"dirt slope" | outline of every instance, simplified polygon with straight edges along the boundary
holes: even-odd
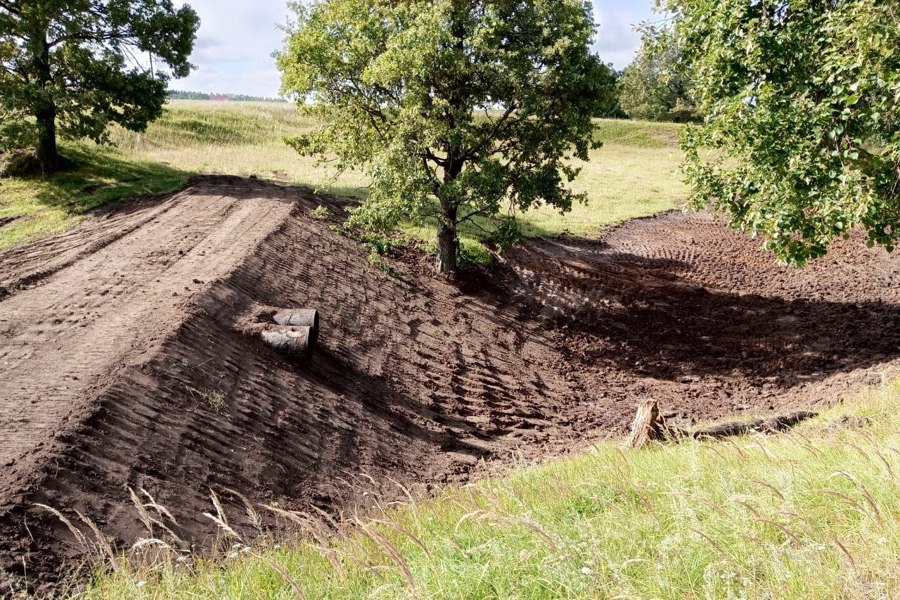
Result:
[[[62,561],[79,553],[64,526],[31,507],[35,502],[81,511],[126,544],[147,534],[128,498],[128,488],[145,488],[177,517],[180,537],[201,546],[215,539],[215,526],[201,514],[210,509],[209,487],[220,493],[238,525],[243,508],[223,490],[234,488],[257,502],[338,507],[359,499],[358,477],[432,483],[463,480],[481,460],[553,455],[625,429],[638,399],[650,395],[689,418],[715,418],[743,410],[763,412],[789,405],[829,403],[846,390],[892,367],[900,352],[899,264],[882,251],[867,251],[857,239],[842,245],[809,272],[777,267],[754,243],[701,216],[668,215],[633,222],[609,232],[601,242],[561,238],[534,241],[509,253],[506,263],[457,285],[431,278],[415,251],[395,255],[393,277],[368,264],[368,250],[310,214],[321,203],[340,213],[339,203],[298,190],[231,178],[204,178],[176,197],[123,204],[66,235],[0,255],[0,391],[0,568],[21,576],[24,562],[35,581],[52,581]],[[322,317],[321,351],[307,364],[297,365],[271,352],[240,328],[257,307],[319,307]]]
[[[0,327],[2,337],[0,391],[4,412],[11,417],[0,420],[0,466],[20,466],[0,473],[0,495],[16,486],[20,469],[42,459],[39,449],[56,433],[79,399],[105,383],[104,378],[151,352],[180,325],[192,299],[209,288],[210,283],[229,273],[292,211],[289,201],[248,188],[228,186],[213,190],[193,190],[166,200],[152,209],[121,220],[122,235],[113,235],[102,248],[80,257],[51,277],[36,281],[30,289],[22,289],[4,301]],[[54,241],[47,244],[49,253],[57,252],[60,244]]]

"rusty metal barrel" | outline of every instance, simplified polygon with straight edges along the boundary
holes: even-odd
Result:
[[[313,352],[315,341],[310,327],[279,326],[262,331],[261,336],[266,345],[278,352],[294,358],[308,358]]]
[[[315,309],[298,309],[296,310],[283,310],[276,313],[273,317],[273,321],[278,325],[290,327],[306,327],[310,329],[310,339],[312,346],[317,342],[319,333],[319,312]]]

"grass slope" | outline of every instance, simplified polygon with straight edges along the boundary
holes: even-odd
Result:
[[[741,598],[756,599],[893,598],[900,592],[900,385],[885,386],[784,436],[742,438],[726,442],[694,442],[640,451],[623,451],[611,443],[601,443],[584,456],[521,469],[511,475],[448,491],[436,499],[383,513],[378,521],[318,546],[312,543],[272,544],[253,551],[238,550],[222,561],[202,561],[190,568],[124,569],[120,575],[104,575],[81,597],[85,600],[142,599],[370,598],[491,599],[628,598]],[[835,424],[846,413],[869,419],[863,427]]]
[[[302,116],[290,105],[259,103],[223,103],[171,101],[164,117],[139,135],[116,128],[110,133],[116,148],[103,148],[88,144],[67,145],[63,153],[83,163],[80,170],[48,178],[0,180],[0,249],[25,241],[56,233],[74,225],[90,208],[137,193],[162,193],[181,187],[190,173],[220,173],[259,177],[314,187],[323,192],[365,197],[367,181],[361,173],[351,172],[337,176],[311,158],[301,157],[283,142],[284,138],[310,129],[315,124]],[[616,121],[598,121],[597,135],[606,145],[593,153],[573,188],[588,195],[588,201],[564,216],[543,207],[523,215],[526,235],[551,235],[566,231],[578,235],[594,235],[606,225],[675,207],[688,194],[678,173],[677,125]],[[432,228],[407,226],[406,231],[428,242],[435,236]],[[470,248],[484,233],[474,227],[464,231]]]
[[[138,195],[167,193],[185,186],[189,176],[188,172],[168,166],[134,159],[112,149],[83,144],[68,144],[62,148],[63,153],[78,164],[78,169],[48,178],[22,178],[0,179],[0,250],[28,241],[62,232],[77,224],[87,212],[109,202]]]

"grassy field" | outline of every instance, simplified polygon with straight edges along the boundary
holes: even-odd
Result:
[[[79,164],[78,170],[56,175],[51,178],[23,178],[0,179],[0,250],[25,242],[62,232],[77,224],[90,210],[116,200],[137,195],[167,193],[183,187],[190,176],[187,172],[164,165],[133,159],[113,149],[77,144],[64,147],[65,155]]]
[[[83,600],[144,599],[393,599],[404,598],[455,599],[666,598],[753,599],[896,598],[900,587],[900,385],[881,387],[782,436],[741,438],[727,442],[692,442],[640,451],[624,451],[607,442],[580,457],[517,470],[507,477],[447,491],[438,498],[393,510],[322,545],[307,543],[268,544],[251,551],[237,548],[229,559],[201,562],[191,567],[136,570],[123,563],[122,575],[102,575]],[[844,415],[866,420],[840,424]]]
[[[101,204],[137,193],[165,193],[183,186],[190,173],[219,173],[257,176],[286,183],[307,185],[328,193],[365,197],[367,181],[361,173],[351,172],[338,176],[309,158],[301,157],[284,143],[283,138],[309,129],[313,124],[288,104],[171,102],[164,118],[150,126],[144,135],[114,129],[111,135],[116,148],[102,148],[89,144],[65,145],[63,152],[83,164],[80,170],[46,179],[0,180],[0,224],[0,249],[62,231],[80,221],[85,212]],[[609,224],[675,207],[688,194],[678,174],[679,155],[676,142],[678,125],[598,121],[597,135],[607,145],[593,154],[573,188],[588,195],[588,201],[564,216],[543,207],[522,216],[527,235],[554,234],[566,231],[579,235],[592,235]],[[407,227],[408,232],[430,242],[434,233],[428,228]],[[466,230],[470,243],[480,235],[476,229]]]

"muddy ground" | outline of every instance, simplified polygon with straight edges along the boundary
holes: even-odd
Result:
[[[127,490],[143,488],[177,517],[177,535],[197,547],[210,546],[219,532],[203,512],[210,510],[209,488],[220,494],[237,527],[244,508],[227,490],[236,490],[255,502],[340,509],[357,501],[367,479],[431,485],[464,481],[486,460],[494,469],[518,460],[556,456],[625,431],[638,401],[649,396],[685,419],[703,420],[831,404],[855,388],[893,372],[900,356],[900,261],[853,238],[804,271],[778,266],[750,240],[705,216],[673,213],[627,223],[594,240],[561,238],[533,240],[507,253],[503,263],[454,283],[431,277],[422,255],[408,249],[395,250],[390,274],[368,263],[369,249],[311,213],[322,204],[339,218],[341,201],[253,180],[208,176],[168,199],[136,199],[99,213],[73,232],[0,254],[0,578],[26,575],[33,585],[51,584],[82,551],[61,522],[33,505],[39,503],[86,515],[126,546],[147,535]],[[319,352],[303,365],[278,356],[239,326],[260,306],[317,307],[323,318]]]

